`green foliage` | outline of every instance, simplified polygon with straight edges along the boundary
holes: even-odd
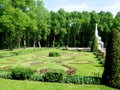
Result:
[[[69,83],[82,84],[100,84],[101,80],[102,79],[98,77],[88,76],[81,76],[76,75],[72,76],[67,76],[64,81],[64,82]]]
[[[46,74],[45,72],[44,79],[44,81],[51,82],[62,82],[64,77],[64,70],[55,69],[57,70],[54,69],[50,71],[49,70]]]
[[[29,68],[20,67],[16,67],[12,69],[11,72],[12,79],[23,80],[28,79],[33,73],[34,75],[34,71],[33,70]]]
[[[11,49],[12,51],[12,48],[20,48],[21,46],[25,48],[28,47],[37,46],[41,47],[42,46],[46,47],[47,46],[59,47],[63,46],[78,47],[86,47],[90,46],[90,44],[94,31],[93,32],[95,23],[99,23],[100,36],[101,34],[102,38],[106,46],[107,37],[111,27],[113,26],[113,22],[114,20],[113,16],[111,12],[106,12],[102,11],[98,13],[94,11],[90,12],[86,11],[81,12],[75,11],[71,12],[67,12],[63,9],[59,9],[57,13],[53,11],[49,12],[44,6],[43,0],[17,0],[5,0],[7,1],[2,0],[1,2],[0,0],[0,37],[0,49],[7,48]],[[119,14],[118,14],[115,19],[115,26],[119,28],[119,19]]]
[[[0,72],[0,78],[11,79],[12,79],[11,72]]]
[[[91,52],[97,52],[98,50],[98,41],[96,36],[95,35],[91,46]]]
[[[42,74],[33,74],[29,79],[29,80],[36,81],[44,81],[44,75]]]
[[[101,56],[98,56],[98,59],[97,57],[99,64],[104,64],[104,61],[102,57]]]
[[[102,83],[109,86],[119,88],[120,90],[120,31],[116,29],[113,29],[110,34],[107,47],[106,54],[106,58],[105,62],[104,71],[102,78]]]
[[[60,57],[61,56],[60,52],[49,52],[49,57]]]

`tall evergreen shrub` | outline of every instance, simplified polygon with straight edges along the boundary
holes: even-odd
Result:
[[[94,35],[93,41],[91,47],[91,52],[97,52],[98,50],[98,41],[96,36]]]
[[[113,87],[118,88],[120,89],[120,31],[119,31],[115,29],[113,29],[110,34],[109,37],[107,48],[106,53],[106,58],[105,63],[104,70],[102,78],[102,83],[109,86]]]

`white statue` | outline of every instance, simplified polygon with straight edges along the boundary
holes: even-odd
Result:
[[[97,24],[96,22],[95,33],[96,38],[97,36],[98,42],[98,50],[102,50],[104,48],[104,44],[101,40],[101,38],[98,34]]]

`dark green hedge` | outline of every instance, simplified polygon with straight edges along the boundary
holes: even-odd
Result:
[[[75,75],[71,76],[67,76],[64,81],[65,83],[69,83],[80,84],[100,84],[101,82],[101,78],[97,77],[89,76],[84,76]]]
[[[22,80],[27,79],[33,74],[34,74],[34,71],[30,68],[18,67],[16,67],[12,69],[11,72],[12,79]]]
[[[64,77],[64,72],[65,74],[64,70],[54,70],[54,69],[50,71],[46,73],[45,73],[44,77],[44,81],[49,82],[62,82]]]
[[[60,57],[61,56],[60,52],[49,52],[49,57]]]

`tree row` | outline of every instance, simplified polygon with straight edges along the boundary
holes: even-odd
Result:
[[[89,47],[91,44],[95,31],[95,24],[98,23],[98,26],[99,34],[102,38],[102,40],[105,44],[105,46],[106,46],[110,30],[115,27],[116,28],[120,29],[120,13],[119,11],[115,17],[114,17],[111,12],[106,12],[102,11],[98,13],[94,11],[90,12],[86,11],[80,12],[78,11],[68,12],[63,9],[59,9],[57,12],[53,11],[48,11],[44,6],[43,0],[2,0],[0,2],[0,49],[10,49],[24,47],[22,48],[31,47],[58,47],[64,46],[75,47]]]

